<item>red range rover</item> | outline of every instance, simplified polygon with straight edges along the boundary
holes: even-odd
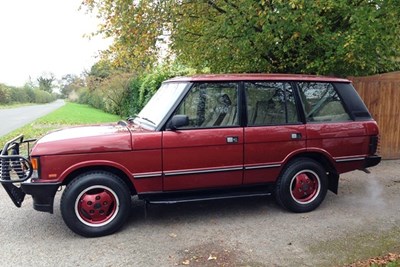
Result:
[[[51,133],[36,141],[28,157],[20,156],[20,145],[31,142],[20,136],[6,143],[1,153],[1,183],[18,208],[23,202],[25,194],[32,195],[34,209],[52,213],[54,197],[59,188],[65,185],[60,204],[62,216],[67,226],[76,233],[85,236],[100,236],[110,234],[121,228],[131,212],[131,197],[136,195],[147,203],[167,203],[235,197],[244,197],[274,194],[279,205],[293,212],[309,212],[318,207],[324,199],[328,189],[337,194],[339,174],[358,169],[362,170],[378,164],[381,159],[376,153],[378,141],[378,127],[349,80],[316,76],[261,74],[237,74],[233,75],[207,75],[175,78],[164,82],[157,92],[137,116],[114,125],[76,127]]]

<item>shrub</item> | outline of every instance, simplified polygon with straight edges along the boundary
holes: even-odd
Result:
[[[76,101],[77,103],[82,104],[89,104],[90,94],[89,90],[87,89],[89,88],[82,88],[76,93],[78,93],[78,97]]]
[[[42,90],[36,89],[34,89],[35,101],[33,102],[38,103],[44,104],[42,103],[47,103],[51,102],[55,100],[55,96],[49,93]]]
[[[24,86],[23,90],[24,90],[27,96],[27,102],[32,103],[36,102],[35,101],[35,96],[34,89],[28,86]]]
[[[13,87],[7,86],[3,84],[0,84],[0,104],[25,103],[48,103],[57,99],[57,95],[46,92],[38,89],[35,89],[27,84],[23,87]]]
[[[22,88],[12,88],[10,91],[11,102],[14,103],[26,103],[30,102],[29,99],[29,97],[26,91]]]
[[[90,74],[86,79],[87,84],[90,88],[81,89],[78,93],[79,96],[77,102],[83,104],[88,104],[96,108],[101,109],[109,113],[116,114],[122,117],[132,116],[138,113],[158,89],[163,81],[175,76],[190,75],[197,73],[206,73],[210,71],[207,69],[200,71],[193,69],[187,68],[177,65],[171,66],[159,66],[148,72],[140,75],[136,75],[115,71],[104,77],[94,73]]]
[[[4,85],[2,84],[0,84],[0,104],[9,104],[11,102],[10,93],[10,89]]]

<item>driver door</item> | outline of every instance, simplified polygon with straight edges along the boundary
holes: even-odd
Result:
[[[173,131],[167,130],[163,132],[163,168],[164,174],[163,187],[164,191],[215,188],[242,184],[243,172],[243,128],[239,126],[239,87],[237,83],[195,83],[173,115],[187,115],[190,124]]]

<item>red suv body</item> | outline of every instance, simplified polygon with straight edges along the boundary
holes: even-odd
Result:
[[[164,82],[158,91],[140,113],[134,118],[112,125],[76,127],[50,133],[36,142],[28,159],[19,155],[19,145],[25,142],[21,136],[6,144],[1,154],[1,182],[17,206],[21,204],[26,193],[32,195],[35,209],[52,213],[54,196],[60,186],[65,186],[61,200],[61,211],[65,222],[74,232],[86,236],[98,236],[113,233],[121,227],[129,215],[132,194],[149,203],[172,203],[187,201],[274,194],[279,204],[293,212],[308,212],[319,206],[329,189],[337,194],[339,174],[358,169],[364,170],[379,163],[381,158],[376,155],[378,139],[378,127],[360,98],[348,80],[328,77],[294,75],[237,74],[233,75],[208,75],[175,78]],[[21,182],[20,186],[14,186],[15,182]]]

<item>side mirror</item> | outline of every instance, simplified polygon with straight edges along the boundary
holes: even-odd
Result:
[[[189,125],[189,117],[186,115],[174,115],[168,123],[167,125],[167,129],[174,130],[175,130],[178,128]]]

